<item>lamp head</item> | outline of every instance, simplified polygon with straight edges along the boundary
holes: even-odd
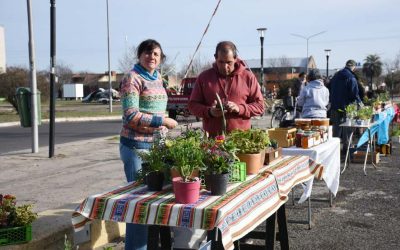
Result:
[[[326,49],[324,50],[326,54],[326,56],[327,56],[331,55],[330,54],[331,49]]]
[[[257,30],[259,33],[260,37],[262,37],[263,39],[264,35],[264,34],[267,29],[268,28],[258,28]]]

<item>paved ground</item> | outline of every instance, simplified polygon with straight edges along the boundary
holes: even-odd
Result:
[[[289,238],[292,249],[400,249],[400,203],[399,199],[400,189],[400,163],[399,144],[393,146],[393,155],[389,157],[384,157],[378,169],[374,169],[369,165],[367,169],[368,176],[364,176],[361,164],[354,164],[341,176],[339,192],[332,208],[326,202],[313,202],[313,228],[309,231],[306,225],[296,224],[289,224]],[[32,154],[28,151],[16,152],[0,157],[0,187],[1,193],[11,193],[17,196],[19,202],[23,203],[27,202],[34,203],[36,212],[61,207],[72,209],[85,197],[125,183],[122,166],[118,153],[118,141],[114,138],[101,138],[94,140],[64,144],[56,146],[56,157],[49,159],[45,148],[37,154]],[[289,219],[306,219],[306,204],[293,206],[288,204],[287,210]],[[314,182],[313,198],[326,198],[328,193],[325,182]],[[268,119],[253,120],[255,126],[265,127]],[[173,130],[176,135],[181,128]]]

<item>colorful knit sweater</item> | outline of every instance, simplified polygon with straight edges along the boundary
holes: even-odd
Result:
[[[160,77],[156,80],[152,81],[144,78],[134,69],[125,76],[120,85],[120,93],[123,116],[123,126],[120,133],[120,143],[130,148],[145,149],[150,148],[153,141],[153,136],[160,128],[163,122],[167,101],[168,98]]]

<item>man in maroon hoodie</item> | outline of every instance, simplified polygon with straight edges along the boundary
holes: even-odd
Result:
[[[227,132],[237,129],[248,130],[251,126],[250,118],[254,116],[258,116],[264,113],[264,102],[258,81],[252,72],[245,68],[244,62],[237,57],[236,45],[229,41],[224,41],[217,44],[214,56],[216,60],[213,67],[201,73],[197,78],[196,84],[190,98],[188,107],[190,112],[195,116],[203,118],[203,128],[212,136],[216,136],[222,134],[222,111],[217,107],[216,94],[217,92],[224,104],[226,123],[227,121]]]

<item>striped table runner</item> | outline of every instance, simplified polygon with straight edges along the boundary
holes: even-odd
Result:
[[[179,204],[175,203],[171,185],[164,186],[164,190],[157,192],[148,192],[146,186],[134,182],[107,192],[90,196],[79,205],[72,216],[72,223],[77,232],[93,219],[153,225],[165,225],[210,230],[216,227],[221,231],[223,244],[225,249],[234,249],[233,241],[239,239],[252,230],[276,211],[287,201],[287,196],[293,186],[310,179],[319,171],[320,165],[316,164],[306,156],[287,156],[273,164],[264,167],[258,175],[247,176],[246,182],[229,184],[227,193],[222,196],[211,196],[209,192],[201,189],[200,198],[195,204]]]

